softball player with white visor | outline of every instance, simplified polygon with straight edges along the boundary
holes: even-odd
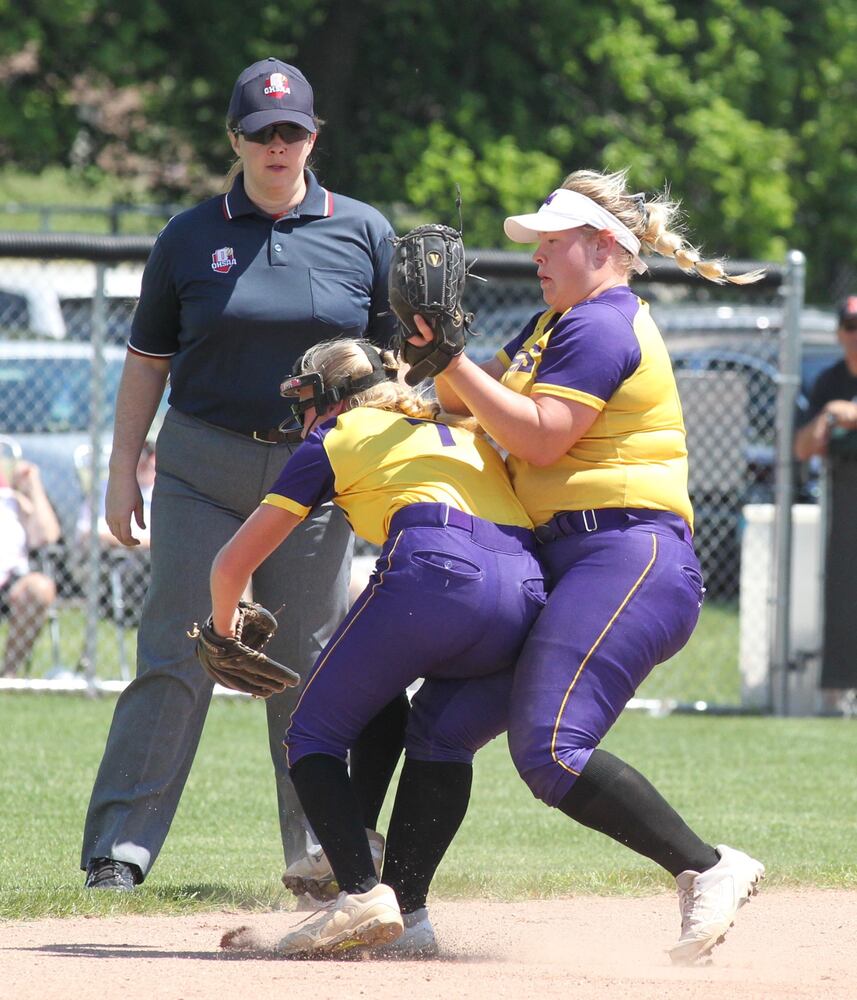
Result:
[[[644,271],[641,249],[672,256],[681,267],[715,282],[749,283],[760,274],[729,276],[719,261],[706,261],[669,226],[678,208],[663,195],[650,199],[627,192],[625,175],[577,171],[534,213],[507,218],[504,231],[514,241],[537,243],[533,256],[546,306],[492,360],[480,366],[461,354],[436,379],[437,396],[447,412],[472,414],[508,454],[507,463],[515,491],[533,521],[551,591],[517,662],[509,706],[509,747],[518,772],[536,797],[578,822],[603,833],[662,866],[676,878],[682,923],[680,937],[669,951],[675,962],[688,963],[704,958],[725,935],[739,907],[754,893],[765,866],[741,851],[703,841],[638,771],[598,746],[650,671],[682,649],[696,625],[705,590],[692,542],[693,513],[688,493],[686,434],[669,355],[645,302],[629,288],[630,274]],[[428,324],[418,322],[424,344],[432,338]]]

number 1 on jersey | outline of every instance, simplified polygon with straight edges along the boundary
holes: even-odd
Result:
[[[406,422],[414,426],[422,424],[432,425],[437,429],[441,442],[444,447],[455,447],[455,441],[449,426],[445,424],[425,419],[406,417]]]

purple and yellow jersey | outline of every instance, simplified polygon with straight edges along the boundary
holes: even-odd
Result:
[[[355,533],[372,543],[382,545],[387,538],[390,521],[398,509],[413,503],[443,503],[495,523],[531,528],[532,524],[514,492],[500,454],[485,440],[464,429],[365,406],[345,412],[315,428],[293,454],[263,502],[305,517],[315,507],[331,499],[343,510]]]
[[[559,314],[549,310],[537,316],[497,356],[505,368],[501,383],[523,395],[545,394],[579,402],[600,411],[594,423],[560,460],[543,469],[511,456],[507,460],[515,490],[536,526],[546,522],[559,511],[626,507],[673,511],[692,524],[692,510],[688,494],[686,435],[678,393],[668,353],[646,304],[625,285],[614,287]]]

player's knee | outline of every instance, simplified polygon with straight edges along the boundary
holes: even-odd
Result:
[[[572,775],[570,770],[558,761],[548,745],[542,746],[524,737],[515,738],[510,731],[509,744],[511,756],[520,777],[532,792],[533,796],[551,806],[557,805],[567,791],[569,780]]]
[[[478,742],[466,726],[461,726],[461,720],[428,719],[417,710],[411,713],[406,732],[405,747],[408,756],[416,760],[431,762],[443,762],[472,763],[476,750],[479,749]]]
[[[475,749],[457,744],[451,744],[433,739],[429,740],[406,739],[405,747],[408,758],[421,761],[434,763],[439,762],[472,764],[475,753]]]
[[[286,733],[283,743],[286,755],[287,767],[292,768],[302,759],[313,754],[322,754],[335,757],[343,761],[347,760],[348,750],[347,742],[337,738],[332,738],[328,735],[321,735],[301,726],[297,719],[294,718]]]
[[[44,574],[38,573],[34,582],[34,586],[33,591],[35,600],[42,608],[46,609],[52,605],[55,600],[57,595],[56,586],[53,580]]]
[[[568,786],[568,774],[561,769],[553,760],[540,766],[532,767],[525,770],[518,769],[519,775],[535,797],[549,806],[556,806],[562,799]]]

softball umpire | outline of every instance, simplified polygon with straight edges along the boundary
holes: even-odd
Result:
[[[292,778],[307,816],[329,860],[341,891],[335,906],[281,940],[278,949],[282,954],[328,953],[392,941],[404,931],[395,891],[378,881],[361,811],[346,768],[346,754],[370,719],[418,677],[427,678],[412,702],[400,788],[408,789],[425,769],[441,774],[456,799],[455,820],[444,819],[443,840],[451,840],[468,802],[473,753],[499,732],[494,717],[471,713],[471,689],[490,702],[509,689],[509,674],[528,631],[545,602],[544,586],[529,518],[515,496],[500,455],[484,438],[438,419],[438,405],[424,402],[412,389],[388,379],[376,351],[367,342],[343,340],[317,346],[304,355],[300,375],[285,382],[283,391],[300,398],[296,406],[306,437],[258,509],[216,557],[211,577],[214,628],[231,635],[238,600],[251,573],[313,509],[333,498],[358,535],[383,547],[370,582],[316,662],[297,704],[285,740]],[[252,945],[239,931],[223,940],[229,948]],[[391,828],[401,821],[402,805],[397,795]]]
[[[310,345],[337,335],[364,335],[383,345],[393,333],[386,292],[393,229],[374,208],[324,189],[306,165],[318,133],[311,86],[296,67],[267,58],[244,69],[234,85],[227,118],[228,138],[238,159],[231,190],[173,218],[158,237],[146,267],[117,403],[106,507],[107,525],[121,543],[132,546],[131,518],[142,525],[142,500],[135,473],[138,457],[169,376],[170,407],[157,443],[157,472],[152,503],[151,583],[138,636],[138,674],[119,699],[87,813],[81,860],[88,887],[130,890],[145,878],[163,845],[192,763],[208,709],[213,684],[200,669],[184,632],[208,605],[208,576],[213,556],[257,506],[293,450],[279,427],[286,408],[279,394],[279,378]],[[306,673],[345,612],[352,536],[340,511],[321,506],[253,575],[254,598],[271,608],[285,607],[270,653],[299,671]],[[270,746],[276,777],[285,864],[299,863],[308,850],[303,817],[283,760],[281,740],[298,692],[292,689],[266,701]]]
[[[702,841],[639,771],[597,746],[653,666],[675,655],[691,636],[703,598],[702,578],[691,540],[692,514],[687,488],[687,457],[683,419],[668,353],[646,306],[628,287],[630,273],[645,271],[640,248],[673,257],[681,267],[716,282],[749,283],[760,274],[728,276],[720,262],[703,260],[671,227],[678,207],[664,196],[652,200],[627,192],[624,175],[577,171],[535,213],[507,218],[504,231],[513,241],[538,244],[533,254],[547,310],[534,316],[521,333],[481,369],[462,354],[437,379],[438,398],[447,411],[473,414],[509,455],[508,463],[515,491],[534,522],[550,590],[548,601],[525,645],[517,665],[509,711],[509,744],[518,772],[539,799],[658,863],[676,878],[682,921],[681,937],[669,953],[676,962],[692,962],[712,951],[764,873],[763,865],[742,852]],[[431,339],[429,327],[421,321],[425,342]]]

